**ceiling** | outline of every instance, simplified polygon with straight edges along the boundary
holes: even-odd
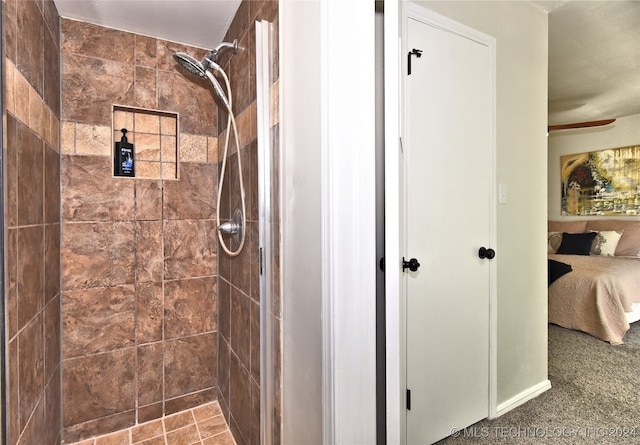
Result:
[[[549,125],[553,125],[622,117],[640,113],[640,14],[640,2],[636,1],[531,1],[549,13]],[[213,48],[221,42],[240,4],[240,0],[54,0],[61,16],[204,48]]]
[[[76,19],[95,24],[208,49],[212,49],[222,41],[242,0],[53,0],[61,17]]]

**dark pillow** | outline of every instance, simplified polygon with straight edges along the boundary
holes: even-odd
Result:
[[[564,233],[563,231],[562,241],[556,253],[561,254],[588,255],[590,254],[592,243],[597,234],[596,232],[591,232],[576,234]]]
[[[565,274],[572,271],[572,267],[570,265],[554,260],[548,259],[548,285],[550,285],[556,280]]]

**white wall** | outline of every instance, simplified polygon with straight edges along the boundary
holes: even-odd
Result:
[[[619,118],[612,124],[606,126],[572,130],[555,131],[550,133],[548,139],[548,214],[550,220],[560,220],[583,219],[585,217],[575,216],[561,216],[561,194],[560,157],[567,154],[580,153],[620,147],[640,145],[640,114],[627,117]],[[640,216],[632,217],[625,216],[624,219],[639,220]],[[590,217],[590,219],[605,219],[613,217]]]
[[[436,12],[497,38],[497,183],[507,185],[509,203],[499,205],[497,215],[497,333],[497,402],[499,411],[533,394],[547,383],[547,264],[546,260],[547,154],[546,146],[547,98],[548,21],[546,14],[528,2],[486,1],[459,2],[455,1],[417,2]]]

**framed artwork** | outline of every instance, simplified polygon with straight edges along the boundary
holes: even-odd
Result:
[[[561,177],[562,185],[561,214],[569,216],[575,215],[586,216],[635,216],[640,215],[640,145],[561,156]]]

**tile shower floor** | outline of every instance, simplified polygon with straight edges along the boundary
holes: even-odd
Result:
[[[129,428],[105,435],[81,441],[69,445],[194,445],[236,445],[220,409],[218,402],[214,402],[203,405]]]

